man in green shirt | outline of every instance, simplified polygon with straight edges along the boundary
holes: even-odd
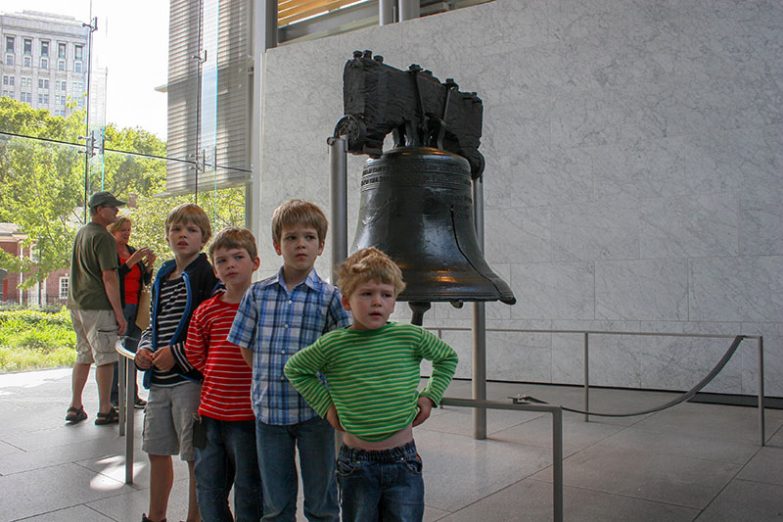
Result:
[[[78,231],[73,247],[68,300],[68,304],[77,338],[77,356],[72,375],[72,398],[65,420],[71,424],[81,422],[87,418],[82,401],[82,393],[89,375],[91,363],[96,363],[96,381],[98,386],[99,408],[95,421],[96,426],[118,423],[118,413],[110,404],[110,391],[113,375],[113,365],[117,360],[115,345],[117,338],[125,332],[127,325],[122,309],[119,288],[118,263],[115,239],[105,228],[117,219],[118,207],[126,204],[107,192],[96,192],[89,200],[91,221]]]

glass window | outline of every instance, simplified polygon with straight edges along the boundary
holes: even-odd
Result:
[[[59,299],[68,299],[69,281],[69,276],[64,277],[60,277],[59,282]]]
[[[65,60],[63,59],[59,59],[58,62],[58,71],[65,71],[66,69]]]
[[[74,72],[77,73],[81,73],[82,71],[82,62],[80,61],[75,61],[74,64]]]
[[[67,58],[66,57],[66,43],[58,43],[58,58],[63,59]]]
[[[38,97],[38,103],[41,105],[48,105],[49,103],[49,95],[47,94],[39,94]]]
[[[49,88],[49,80],[47,79],[39,79],[38,82],[38,88],[41,89],[48,90]]]
[[[14,51],[15,37],[11,36],[7,36],[6,39],[6,53],[13,53]]]
[[[32,53],[32,39],[30,38],[25,38],[24,41],[23,49],[23,53],[26,55],[31,55]]]
[[[6,54],[5,63],[8,66],[12,66],[15,64],[14,55],[12,54]]]
[[[41,57],[40,62],[40,68],[44,69],[48,69],[49,65],[49,61],[48,58],[44,57]]]
[[[83,46],[81,45],[75,45],[74,48],[74,59],[79,61],[83,60]]]
[[[23,66],[26,67],[31,67],[32,65],[32,57],[29,55],[25,55],[23,58]]]
[[[40,55],[43,57],[48,57],[49,55],[49,41],[41,41],[41,50]]]

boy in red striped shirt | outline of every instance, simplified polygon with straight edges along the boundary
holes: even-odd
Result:
[[[249,230],[238,228],[226,228],[218,233],[209,249],[209,255],[217,277],[224,283],[226,290],[203,302],[193,314],[187,336],[186,355],[190,363],[204,375],[198,412],[202,420],[194,430],[196,492],[202,520],[213,521],[234,520],[228,503],[229,491],[234,487],[234,509],[236,520],[261,520],[263,506],[261,482],[256,454],[255,419],[250,397],[252,371],[243,358],[239,347],[226,340],[244,292],[251,284],[252,274],[260,265],[255,239]]]

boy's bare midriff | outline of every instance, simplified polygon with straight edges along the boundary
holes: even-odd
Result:
[[[390,437],[381,441],[371,442],[363,440],[347,432],[343,432],[342,437],[343,442],[346,446],[367,451],[378,451],[385,450],[401,446],[413,441],[412,425],[408,425],[407,427],[395,433]]]

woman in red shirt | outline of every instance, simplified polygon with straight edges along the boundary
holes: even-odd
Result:
[[[148,248],[136,249],[128,244],[130,238],[132,225],[131,221],[128,217],[122,216],[106,228],[113,235],[116,241],[119,264],[120,293],[123,312],[128,325],[123,342],[124,346],[127,350],[135,352],[140,338],[141,332],[136,324],[137,306],[143,285],[150,283],[152,275],[152,266],[157,256]],[[111,393],[111,402],[116,405],[118,398],[118,383],[117,366],[116,363]],[[137,393],[134,407],[143,408],[147,403],[140,398]]]

